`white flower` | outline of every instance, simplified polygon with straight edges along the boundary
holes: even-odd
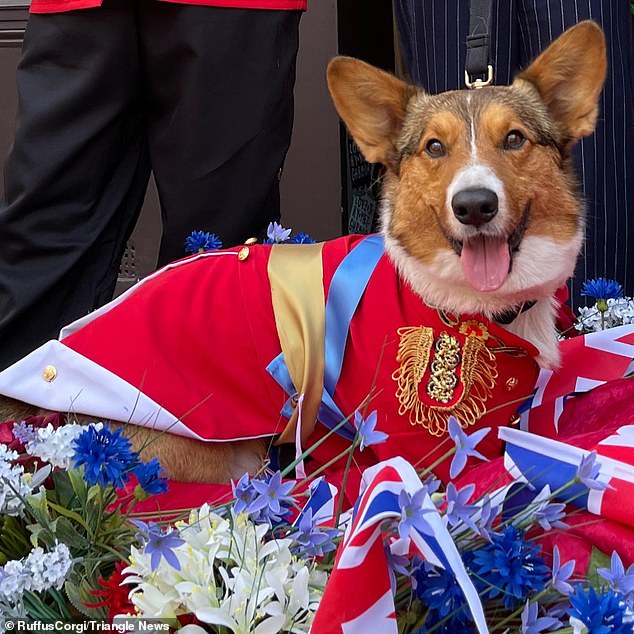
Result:
[[[7,468],[11,467],[12,462],[19,457],[17,452],[9,449],[6,444],[0,444],[0,477],[6,473]]]
[[[72,560],[66,544],[60,543],[51,551],[47,553],[39,546],[30,552],[28,556],[22,560],[10,560],[0,570],[0,598],[16,604],[20,600],[23,592],[28,591],[40,592],[53,588],[60,589],[72,567]]]
[[[87,427],[76,424],[69,424],[61,426],[55,429],[50,423],[44,428],[38,428],[36,431],[37,435],[35,439],[27,443],[26,448],[27,453],[49,463],[54,466],[67,470],[73,467],[73,458],[75,454],[74,442],[77,438]],[[104,425],[100,423],[92,425],[98,430]]]
[[[265,608],[267,613],[274,616],[284,616],[282,631],[307,631],[322,594],[327,579],[325,574],[317,574],[306,567],[295,562],[289,566],[278,565],[267,573],[266,580],[274,589],[276,600],[269,603]]]
[[[2,582],[0,585],[0,598],[1,598],[13,603],[17,602],[26,588],[29,580],[21,560],[10,560],[4,565],[0,574],[0,579]]]
[[[19,458],[17,452],[8,449],[6,445],[0,443],[0,513],[15,516],[19,515],[23,509],[23,504],[22,499],[31,493],[31,488],[24,479],[24,470],[22,466],[13,464],[13,461]]]
[[[634,299],[629,297],[625,297],[616,299],[612,298],[606,300],[607,307],[602,320],[601,312],[596,303],[591,307],[580,307],[578,310],[578,320],[574,327],[579,331],[584,332],[596,332],[606,328],[610,328],[634,323]]]
[[[31,552],[24,561],[24,567],[30,576],[29,589],[38,592],[54,587],[60,590],[72,566],[72,561],[68,547],[64,543],[59,543],[52,551],[45,553],[42,548],[38,547],[31,551]]]
[[[618,299],[611,299],[607,300],[608,306],[608,313],[614,322],[614,325],[625,325],[634,323],[634,299],[626,297]]]
[[[178,571],[162,559],[153,573],[150,566],[150,556],[133,547],[125,583],[138,584],[131,590],[130,598],[140,615],[152,618],[194,613],[201,622],[224,627],[235,633],[266,634],[282,631],[307,632],[325,587],[327,575],[307,564],[295,560],[290,551],[291,539],[271,539],[268,525],[256,525],[244,514],[223,517],[205,506],[191,513],[187,522],[180,522],[175,525],[185,543],[173,549],[181,566]]]
[[[594,307],[580,307],[578,310],[578,319],[575,328],[581,332],[596,332],[602,330],[601,313]]]

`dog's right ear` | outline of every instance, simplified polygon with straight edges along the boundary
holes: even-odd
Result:
[[[333,59],[328,65],[327,74],[328,85],[335,107],[367,161],[371,163],[382,163],[385,167],[398,172],[398,154],[395,144],[402,127],[408,102],[418,89],[388,73],[354,58],[340,56]]]

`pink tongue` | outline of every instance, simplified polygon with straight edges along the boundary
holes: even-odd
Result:
[[[464,242],[461,254],[461,262],[466,278],[473,288],[479,291],[494,291],[501,287],[508,276],[510,263],[510,255],[507,241],[502,239],[485,238],[483,235],[474,239]]]

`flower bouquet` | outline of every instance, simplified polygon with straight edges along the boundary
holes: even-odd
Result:
[[[451,481],[444,488],[428,469],[419,472],[400,458],[380,464],[365,472],[358,502],[352,510],[341,514],[334,489],[322,478],[289,481],[280,471],[244,477],[232,485],[232,496],[221,504],[205,504],[182,515],[172,508],[170,521],[134,511],[149,496],[159,497],[168,485],[155,460],[144,464],[119,433],[100,423],[82,427],[37,420],[4,425],[5,444],[0,457],[2,531],[0,537],[0,623],[16,619],[47,622],[130,618],[158,619],[173,626],[215,632],[315,632],[546,632],[631,632],[633,626],[634,566],[626,570],[617,551],[609,558],[595,553],[587,576],[577,574],[574,561],[562,559],[557,545],[547,554],[541,543],[545,535],[565,534],[567,516],[584,491],[605,491],[610,485],[593,452],[582,452],[569,480],[554,490],[529,478],[498,475],[480,492],[486,478],[462,473],[468,460],[481,457],[476,446],[490,429],[467,435],[453,418],[450,422],[450,445],[443,459],[451,461]],[[385,441],[372,414],[365,419],[357,412],[352,449]],[[298,467],[305,456],[299,456],[285,475]],[[350,469],[354,462],[341,456]]]
[[[594,332],[605,329],[634,323],[634,298],[624,296],[622,287],[618,282],[604,278],[597,278],[584,283],[581,294],[595,300],[594,305],[581,307],[578,310],[578,319],[575,325],[576,330],[583,333]]]

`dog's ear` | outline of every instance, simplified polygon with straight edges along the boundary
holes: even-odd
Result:
[[[347,57],[335,57],[329,64],[327,71],[328,85],[335,107],[367,161],[371,163],[380,163],[394,171],[398,171],[398,155],[395,145],[403,124],[408,101],[418,89],[388,73],[359,60]]]
[[[581,22],[567,30],[546,48],[525,71],[518,76],[516,81],[528,81],[534,85],[560,128],[565,144],[571,145],[582,137],[591,134],[594,130],[598,114],[598,101],[606,75],[606,51],[604,34],[597,24],[589,20]]]

